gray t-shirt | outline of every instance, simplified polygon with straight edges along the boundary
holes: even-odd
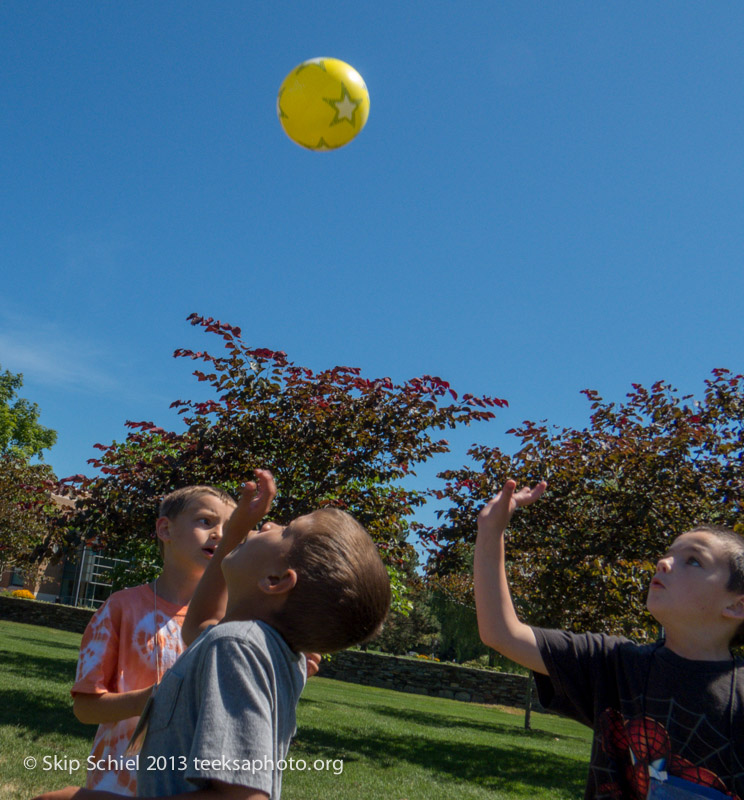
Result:
[[[304,658],[292,652],[277,631],[261,621],[237,621],[219,624],[205,631],[166,674],[153,697],[147,733],[139,756],[138,795],[159,797],[197,790],[216,780],[264,791],[273,800],[280,798],[283,761],[296,728],[296,706],[305,682],[306,670]]]

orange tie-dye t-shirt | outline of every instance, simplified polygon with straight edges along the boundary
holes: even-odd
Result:
[[[185,648],[181,634],[181,629],[187,609],[156,597],[150,584],[115,592],[93,616],[85,631],[81,644],[76,677],[71,693],[103,694],[107,692],[120,693],[145,688],[154,684],[175,661]],[[98,765],[102,759],[106,765],[126,764],[124,754],[139,717],[134,717],[117,722],[99,724],[90,754]],[[88,769],[86,787],[132,796],[136,795],[136,772],[125,769],[95,769]]]

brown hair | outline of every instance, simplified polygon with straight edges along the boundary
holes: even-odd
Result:
[[[233,497],[220,488],[206,485],[194,485],[177,489],[164,496],[160,502],[158,517],[166,517],[173,520],[181,514],[192,501],[206,495],[213,496],[227,505],[236,506],[236,502]],[[158,537],[157,541],[161,557],[163,556],[163,541]]]
[[[722,526],[703,524],[692,527],[687,533],[700,532],[710,533],[722,541],[727,552],[730,575],[726,587],[727,591],[738,594],[744,594],[744,538],[732,529]],[[744,644],[744,622],[742,622],[737,629],[731,642],[730,646],[738,646]]]
[[[378,633],[389,611],[391,596],[389,577],[371,538],[365,529],[349,514],[334,508],[326,508],[314,512],[306,518],[309,522],[295,531],[287,558],[288,566],[297,572],[297,582],[280,611],[272,621],[292,649],[298,652],[334,652],[368,640]]]

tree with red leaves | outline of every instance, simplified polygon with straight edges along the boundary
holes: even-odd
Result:
[[[291,363],[284,352],[247,346],[236,327],[192,313],[188,321],[222,342],[221,355],[178,349],[174,357],[199,362],[193,376],[213,389],[213,397],[194,401],[175,401],[172,405],[184,419],[185,430],[180,433],[166,430],[150,422],[128,422],[131,431],[125,441],[96,445],[102,455],[91,462],[101,473],[96,478],[77,476],[67,481],[79,494],[79,511],[72,528],[88,539],[113,550],[127,542],[152,535],[159,498],[176,487],[200,483],[218,485],[235,494],[257,466],[273,469],[279,490],[272,516],[282,522],[327,504],[351,512],[368,529],[389,564],[399,568],[411,563],[415,553],[407,539],[414,509],[426,501],[422,493],[402,487],[400,481],[413,473],[415,466],[448,449],[448,441],[432,436],[434,432],[493,418],[495,409],[506,404],[499,398],[457,394],[445,380],[427,375],[395,385],[389,378],[367,379],[355,368],[339,366],[317,372]]]
[[[449,585],[446,575],[470,575],[476,513],[510,477],[520,485],[532,485],[544,478],[549,484],[545,501],[518,512],[511,521],[509,579],[520,616],[531,624],[577,630],[597,630],[640,637],[649,636],[655,625],[645,610],[645,595],[655,561],[675,536],[698,523],[722,524],[743,530],[742,507],[744,500],[744,377],[718,368],[706,382],[703,397],[683,396],[662,381],[647,389],[636,383],[622,404],[606,402],[594,391],[584,391],[591,410],[589,424],[582,430],[526,422],[509,432],[520,441],[513,457],[498,448],[474,447],[469,451],[477,466],[444,472],[445,488],[435,493],[450,502],[439,527],[428,532],[438,544],[429,563],[430,582],[435,588]],[[472,578],[456,598],[472,603]]]

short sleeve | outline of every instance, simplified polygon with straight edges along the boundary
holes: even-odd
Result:
[[[117,604],[107,601],[93,616],[85,630],[81,643],[75,682],[71,690],[72,696],[77,693],[100,694],[117,690],[116,683],[121,615],[120,609]]]
[[[534,674],[540,702],[545,708],[568,716],[593,728],[597,705],[605,702],[606,694],[615,683],[612,677],[614,663],[611,656],[616,647],[627,640],[600,634],[575,634],[565,631],[534,628],[535,635],[548,675]]]
[[[198,683],[200,688],[199,709],[185,778],[201,787],[212,780],[245,786],[272,794],[272,774],[277,753],[274,672],[266,654],[237,639],[220,638],[210,645],[201,662]]]

